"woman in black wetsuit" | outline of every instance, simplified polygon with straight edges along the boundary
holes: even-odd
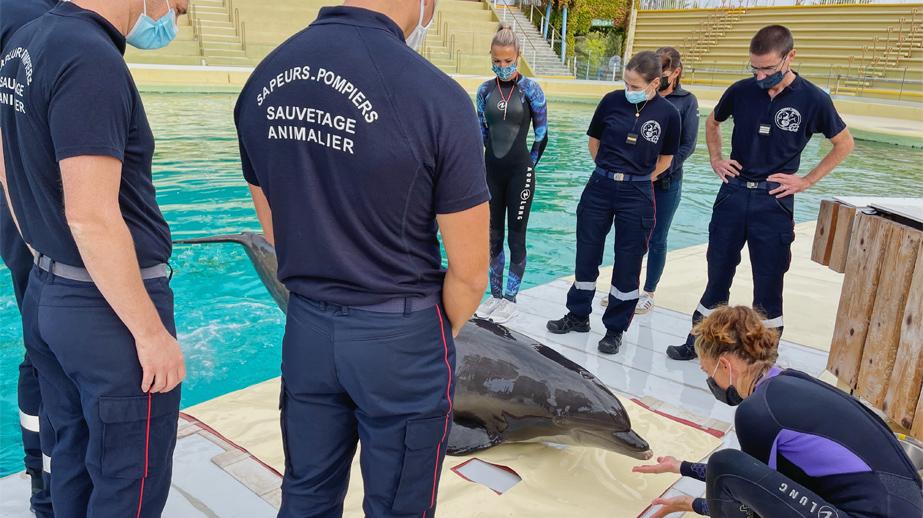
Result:
[[[502,24],[493,39],[491,48],[492,66],[496,77],[483,83],[477,91],[476,105],[484,139],[488,186],[491,194],[490,209],[490,267],[489,272],[491,296],[478,310],[478,315],[500,323],[508,322],[515,314],[515,303],[526,266],[526,230],[535,188],[535,170],[547,143],[547,109],[544,94],[538,83],[524,76],[517,70],[520,53],[519,40],[508,24]],[[503,275],[505,267],[504,234],[505,225],[510,253],[509,272],[505,292],[503,284]],[[526,144],[530,127],[534,127],[534,141],[530,149]]]
[[[848,394],[801,372],[776,368],[778,334],[764,326],[761,314],[748,307],[719,307],[696,327],[695,347],[708,378],[708,386],[719,401],[738,406],[734,423],[742,451],[727,449],[713,454],[707,464],[681,462],[671,457],[660,457],[656,465],[635,467],[637,473],[679,473],[707,482],[706,498],[679,497],[655,500],[657,518],[675,512],[692,511],[713,517],[898,518],[923,516],[923,487],[917,472],[887,425],[873,412]]]

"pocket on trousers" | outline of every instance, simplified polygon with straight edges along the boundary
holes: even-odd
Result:
[[[102,449],[100,463],[103,475],[117,478],[140,479],[146,474],[153,475],[170,466],[176,439],[180,393],[178,388],[168,393],[147,395],[128,397],[100,397],[99,402],[99,416],[102,423]]]
[[[403,465],[392,508],[395,513],[421,513],[432,507],[439,474],[437,471],[440,458],[446,453],[441,446],[442,438],[447,435],[447,416],[407,421],[404,445],[405,447]]]
[[[734,191],[729,187],[723,185],[720,189],[716,197],[716,199],[713,205],[713,211],[726,201],[733,195]]]
[[[790,195],[783,198],[773,198],[777,206],[789,216],[790,218],[793,217],[794,205],[794,196]]]

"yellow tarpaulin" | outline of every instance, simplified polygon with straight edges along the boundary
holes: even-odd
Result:
[[[485,487],[465,480],[450,470],[472,457],[447,457],[443,469],[437,510],[441,516],[456,517],[635,517],[644,511],[652,499],[659,496],[679,479],[676,475],[640,475],[631,473],[631,468],[640,461],[599,449],[570,447],[564,449],[538,443],[534,444],[506,444],[472,455],[482,460],[511,468],[522,478],[521,482],[501,496]],[[278,378],[215,399],[185,410],[190,414],[279,471],[285,468],[279,425],[278,400],[280,385]],[[659,415],[623,398],[623,403],[630,415],[633,429],[649,441],[656,456],[669,455],[682,459],[700,460],[720,445],[719,439],[707,433]],[[345,514],[349,517],[361,517],[362,485],[357,455],[354,461]]]

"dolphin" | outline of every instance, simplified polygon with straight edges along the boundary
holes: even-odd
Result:
[[[450,455],[466,455],[508,442],[547,441],[562,444],[601,448],[642,460],[653,456],[648,443],[631,428],[630,418],[618,398],[591,373],[554,350],[528,337],[485,319],[474,317],[465,325],[456,339],[456,380],[453,421],[446,451]],[[280,308],[285,312],[288,302],[288,291],[278,280],[276,274],[277,260],[273,246],[260,234],[246,233],[180,240],[176,244],[233,243],[243,245],[260,278]]]

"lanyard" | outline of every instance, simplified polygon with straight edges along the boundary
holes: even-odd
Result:
[[[497,104],[497,108],[503,111],[504,114],[503,119],[506,120],[508,103],[511,99],[516,87],[515,82],[510,91],[509,96],[504,97],[503,91],[498,76],[496,80],[501,99]]]

